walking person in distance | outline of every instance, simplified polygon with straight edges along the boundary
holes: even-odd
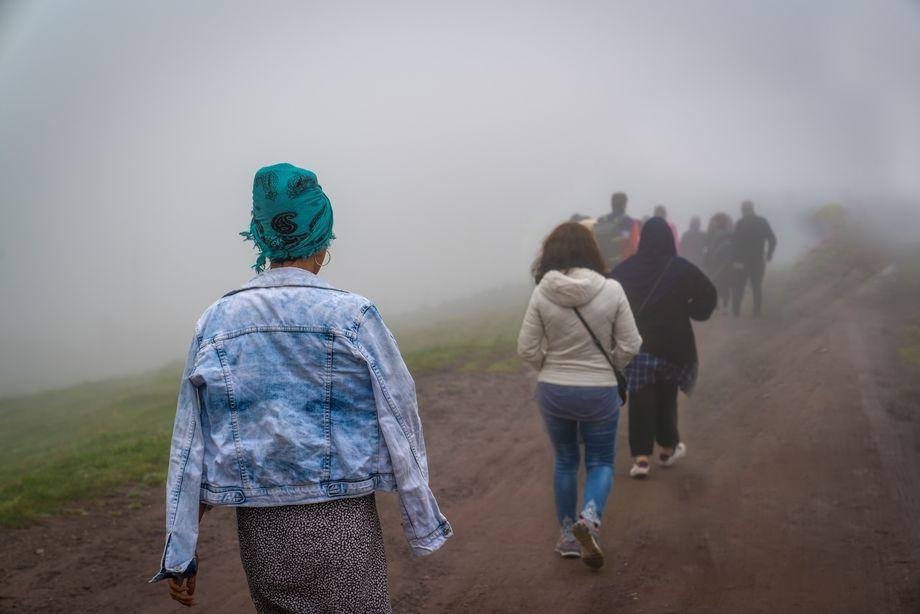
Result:
[[[735,226],[732,241],[736,273],[732,304],[733,316],[740,316],[742,303],[746,287],[750,283],[752,291],[754,317],[760,317],[762,313],[762,286],[767,262],[771,261],[777,245],[777,240],[767,220],[755,213],[754,206],[749,199],[741,204],[742,216]]]
[[[637,247],[639,234],[639,223],[626,213],[628,198],[624,192],[615,192],[611,198],[611,212],[598,218],[595,223],[591,226],[603,258],[608,269],[612,269],[618,263],[635,253]]]
[[[681,440],[677,426],[677,405],[679,389],[689,394],[694,386],[698,370],[698,358],[691,320],[703,321],[710,317],[717,303],[716,289],[706,275],[693,264],[677,255],[672,232],[664,218],[652,217],[643,227],[637,253],[614,269],[611,276],[622,284],[631,305],[642,340],[641,352],[625,368],[630,390],[629,409],[629,443],[634,462],[629,474],[635,478],[645,478],[650,472],[649,460],[656,442],[660,446],[659,465],[668,467],[686,454],[686,446]]]
[[[721,212],[710,217],[708,228],[704,262],[704,269],[717,290],[723,311],[727,313],[732,296],[736,273],[733,263],[734,254],[732,245],[733,223],[731,218],[728,214]]]
[[[621,402],[615,370],[623,370],[642,343],[626,296],[618,282],[603,277],[607,267],[592,232],[580,224],[569,222],[556,227],[545,240],[532,270],[536,284],[526,311],[518,339],[518,355],[539,371],[535,396],[554,452],[554,492],[556,515],[561,531],[555,550],[563,557],[580,557],[588,567],[599,568],[605,563],[599,539],[599,529],[613,481],[617,426]],[[578,473],[580,461],[579,433],[583,440],[586,478],[580,507],[578,503]]]
[[[682,256],[697,266],[703,266],[705,252],[707,241],[707,234],[701,230],[701,220],[697,215],[691,218],[688,230],[681,236],[680,243],[680,255]]]

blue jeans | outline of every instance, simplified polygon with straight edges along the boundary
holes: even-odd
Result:
[[[569,525],[577,519],[576,510],[578,499],[578,473],[580,462],[579,429],[584,443],[586,476],[581,514],[588,519],[599,523],[609,494],[612,489],[619,407],[610,416],[602,421],[579,421],[555,416],[543,411],[542,413],[555,454],[554,479],[554,490],[557,518],[561,526]]]

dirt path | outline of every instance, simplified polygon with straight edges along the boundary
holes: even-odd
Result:
[[[629,480],[626,415],[621,419],[616,479],[602,534],[609,563],[599,574],[555,556],[549,447],[532,400],[532,374],[443,374],[418,381],[435,490],[458,535],[439,554],[422,559],[411,558],[402,538],[394,495],[378,496],[386,534],[396,612],[920,612],[920,372],[896,358],[900,319],[917,308],[888,294],[881,279],[844,293],[816,290],[775,318],[759,321],[719,318],[698,328],[705,369],[696,396],[682,404],[681,431],[690,451],[685,463],[670,470],[657,470],[644,484]],[[83,506],[89,514],[50,519],[33,528],[5,532],[0,567],[0,609],[7,611],[78,612],[175,612],[162,587],[143,584],[156,566],[162,536],[160,492],[144,492],[135,498],[115,497]],[[233,511],[221,509],[205,519],[199,612],[252,612],[237,554]]]

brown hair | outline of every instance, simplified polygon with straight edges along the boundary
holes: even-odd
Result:
[[[571,268],[585,268],[593,270],[603,275],[606,271],[606,266],[593,232],[580,223],[568,222],[556,227],[544,240],[541,251],[532,267],[532,272],[535,282],[539,284],[545,274],[551,270],[565,271]]]

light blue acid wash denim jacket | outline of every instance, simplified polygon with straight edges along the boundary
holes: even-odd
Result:
[[[311,503],[365,495],[377,490],[399,492],[404,530],[414,554],[427,554],[439,548],[453,532],[440,510],[428,484],[427,458],[413,380],[394,341],[375,306],[363,297],[334,288],[319,277],[299,268],[279,268],[266,271],[208,307],[197,325],[181,382],[168,471],[166,507],[167,538],[160,571],[151,581],[192,572],[199,529],[199,505],[274,506]]]

